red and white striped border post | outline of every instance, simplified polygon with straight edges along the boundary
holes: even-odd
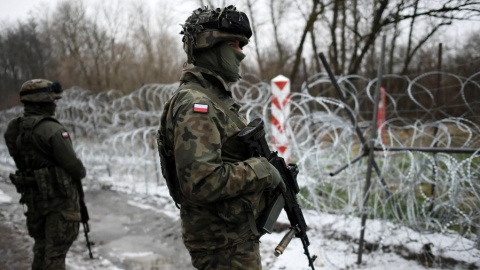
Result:
[[[383,144],[388,144],[387,140],[388,141],[385,123],[386,121],[386,91],[384,87],[380,87],[380,101],[378,105],[377,120],[377,131],[379,135],[378,138],[379,142]]]
[[[271,82],[272,96],[271,110],[272,114],[271,116],[272,124],[272,138],[273,146],[280,156],[284,158],[287,163],[289,162],[290,150],[288,146],[289,142],[289,137],[286,133],[285,126],[290,113],[290,79],[282,75],[278,75],[277,77],[273,78]]]

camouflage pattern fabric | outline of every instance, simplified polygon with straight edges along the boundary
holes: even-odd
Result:
[[[24,82],[22,85],[19,92],[20,96],[20,100],[23,102],[52,102],[56,100],[61,98],[61,94],[63,90],[61,86],[58,82],[52,82],[48,80],[42,79],[35,79]]]
[[[248,44],[248,39],[244,35],[234,34],[226,32],[219,31],[214,29],[208,29],[196,35],[197,36],[195,45],[195,49],[203,49],[207,48],[212,47],[216,44],[223,41],[238,40],[241,42],[241,47],[242,47]],[[188,43],[184,43],[184,50],[187,51]]]
[[[34,170],[52,166],[57,166],[64,169],[73,179],[81,179],[85,177],[86,171],[81,160],[77,157],[72,145],[70,135],[64,126],[53,118],[45,115],[35,115],[30,112],[23,117],[15,119],[10,122],[4,135],[5,140],[10,154],[13,158],[17,166],[26,162],[22,161],[27,157],[20,155],[21,150],[17,143],[17,139],[19,135],[21,122],[38,121],[35,125],[30,143],[32,147],[32,160],[28,169]],[[17,168],[20,170],[25,170],[28,168]],[[24,108],[29,112],[28,108]]]
[[[26,219],[29,235],[34,238],[35,242],[33,250],[34,258],[32,269],[65,269],[65,257],[71,245],[78,235],[80,218],[80,211],[78,193],[73,183],[73,179],[81,180],[86,174],[83,164],[75,154],[69,134],[63,126],[42,109],[41,105],[30,104],[25,106],[25,116],[12,120],[9,124],[4,136],[10,154],[13,158],[19,170],[13,178],[20,183],[29,183],[19,189],[22,193],[20,202],[27,205]],[[30,130],[27,135],[25,130]]]
[[[29,210],[25,213],[27,220],[27,226],[29,234],[35,241],[33,249],[34,257],[32,269],[65,269],[65,258],[70,247],[78,236],[79,230],[80,215],[78,203],[78,197],[65,199],[54,199],[46,201],[36,193],[33,192],[26,194],[22,197]]]
[[[191,253],[192,263],[193,266],[198,269],[209,270],[245,270],[243,269],[254,270],[261,269],[261,259],[259,251],[259,241],[255,240],[251,240],[244,243],[233,246],[234,247],[208,252],[195,252]]]
[[[252,158],[248,149],[235,136],[241,130],[227,115],[220,106],[216,104],[200,91],[194,90],[204,86],[207,91],[211,91],[233,111],[238,114],[239,106],[233,100],[225,82],[218,76],[204,68],[195,67],[184,71],[180,80],[187,84],[180,89],[166,105],[161,118],[159,133],[164,138],[162,144],[166,151],[171,153],[175,165],[172,169],[161,163],[164,170],[174,169],[175,173],[169,173],[177,178],[172,180],[177,182],[183,196],[181,203],[182,235],[184,244],[192,255],[192,260],[198,259],[197,254],[225,254],[225,260],[233,256],[231,251],[240,244],[259,239],[252,230],[248,220],[248,214],[250,210],[256,219],[260,216],[265,205],[263,191],[272,185],[271,167],[265,158]],[[215,78],[214,84],[204,77]],[[250,256],[256,257],[257,249]],[[245,124],[245,119],[239,115]]]
[[[184,50],[187,55],[187,63],[195,63],[195,58],[193,55],[194,50],[201,50],[212,47],[218,43],[223,41],[234,40],[239,40],[241,48],[249,43],[249,39],[252,35],[249,20],[245,13],[236,10],[235,6],[231,5],[222,9],[218,8],[214,9],[207,6],[193,11],[182,26],[181,34],[183,35],[182,41]]]

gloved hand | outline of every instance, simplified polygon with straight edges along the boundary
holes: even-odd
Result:
[[[276,188],[275,187],[279,186],[281,190],[285,192],[286,190],[286,186],[284,182],[282,177],[276,168],[270,163],[269,163],[271,170],[271,174],[273,179],[272,186],[272,187]]]

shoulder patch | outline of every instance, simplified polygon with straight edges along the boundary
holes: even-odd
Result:
[[[210,107],[206,104],[194,103],[193,106],[193,110],[194,112],[203,113],[208,113],[208,107]]]
[[[62,138],[63,138],[65,139],[70,138],[69,133],[65,131],[61,133]]]

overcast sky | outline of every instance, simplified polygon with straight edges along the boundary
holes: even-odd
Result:
[[[5,20],[11,21],[15,21],[19,19],[23,19],[27,18],[29,12],[36,7],[40,7],[42,5],[47,5],[53,7],[57,0],[52,1],[40,0],[0,0],[0,21]]]
[[[23,19],[27,18],[30,12],[37,9],[43,5],[47,5],[52,11],[59,0],[0,0],[0,21],[16,21],[19,19]],[[188,0],[175,1],[169,0],[139,0],[151,5],[152,8],[154,8],[162,2],[167,3],[174,4],[176,8],[175,9],[176,11],[189,15],[194,8],[198,7],[194,4],[198,1]],[[103,0],[83,0],[87,6],[92,6],[93,3],[98,2],[106,2]],[[235,2],[233,1],[226,1],[229,2]],[[135,0],[128,0],[133,1]]]
[[[16,21],[19,19],[26,19],[31,11],[37,10],[43,5],[47,5],[52,10],[60,0],[0,0],[0,21]],[[139,0],[151,5],[152,9],[156,8],[161,3],[167,3],[174,6],[174,10],[183,15],[182,17],[190,15],[191,11],[197,7],[197,0],[178,0],[174,1],[170,0]],[[458,33],[458,31],[463,32],[469,32],[479,28],[480,22],[476,21],[474,22],[458,23],[458,25],[454,31]],[[88,6],[92,6],[96,2],[105,2],[105,0],[83,0]],[[237,1],[231,0],[226,0],[227,5],[231,3],[235,3]],[[133,1],[135,0],[128,0]]]

